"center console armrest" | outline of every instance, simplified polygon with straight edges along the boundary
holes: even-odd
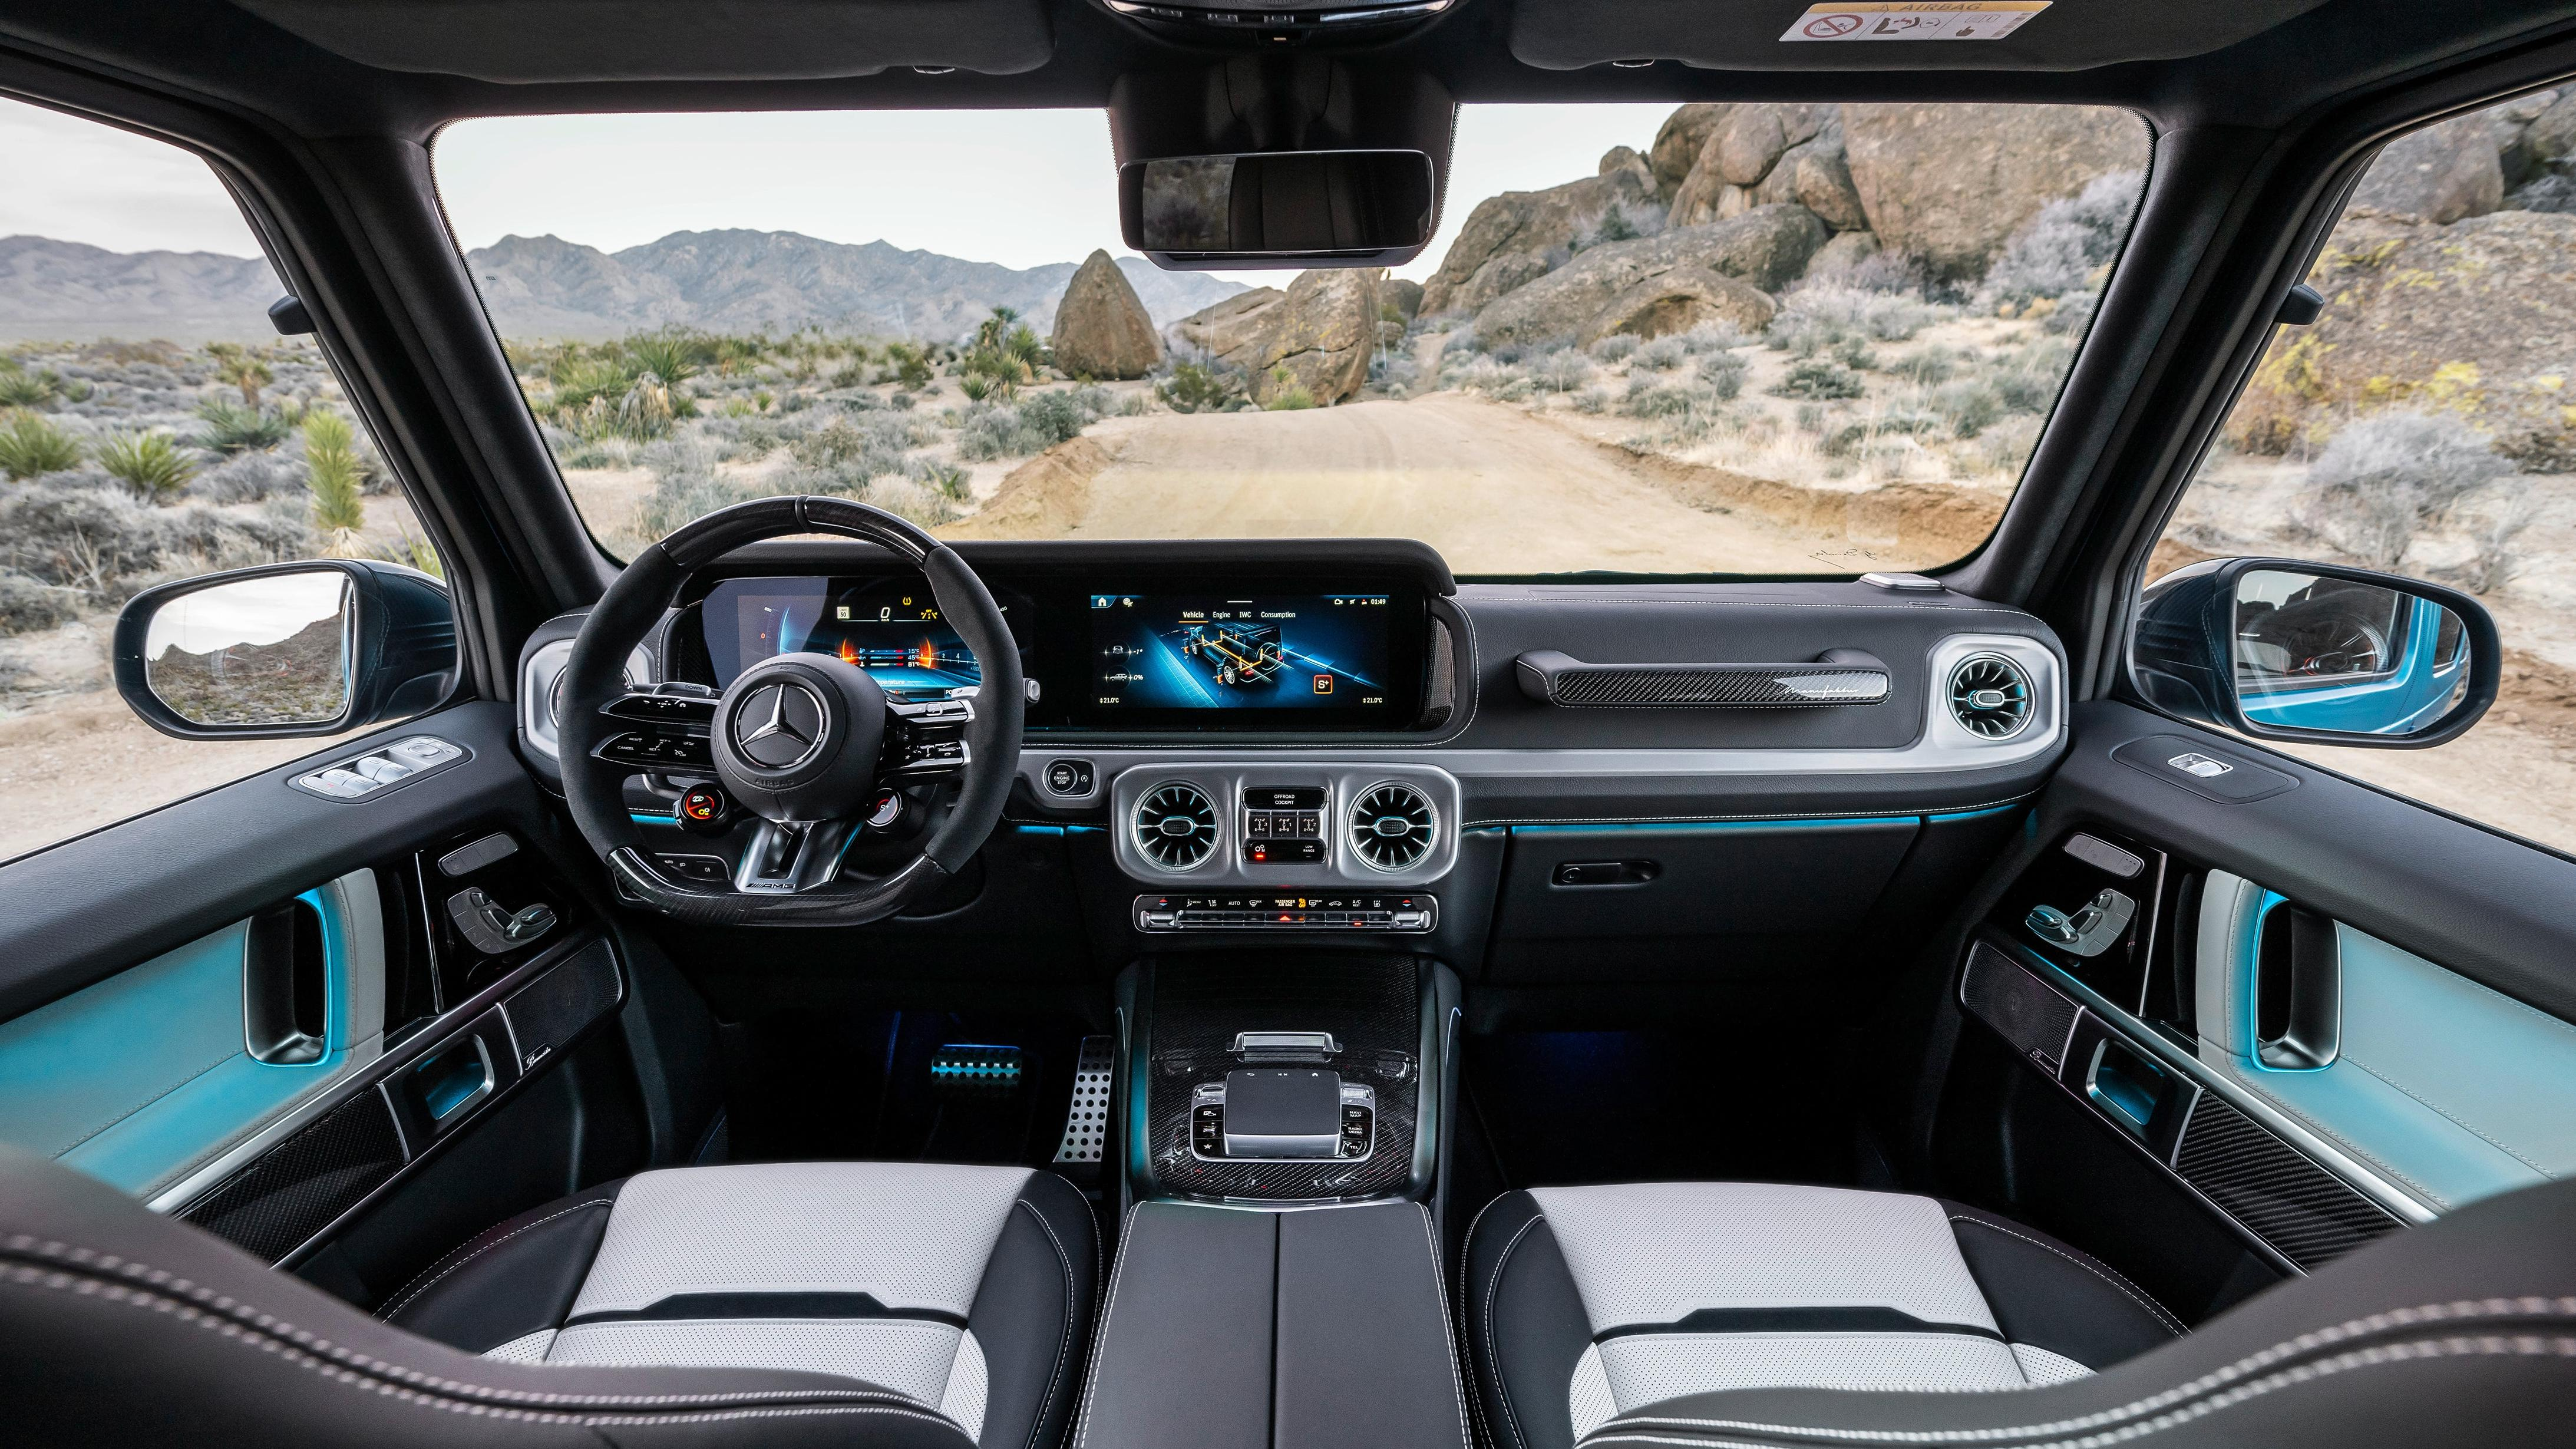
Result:
[[[1470,1449],[1456,1356],[1428,1211],[1416,1202],[1396,1201],[1353,1207],[1280,1212],[1149,1202],[1133,1210],[1120,1250],[1074,1442],[1079,1449]]]

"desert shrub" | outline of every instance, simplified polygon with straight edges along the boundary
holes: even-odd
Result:
[[[1956,372],[1957,365],[1950,352],[1934,347],[1924,347],[1899,358],[1886,369],[1896,377],[1919,386],[1931,386],[1948,381]]]
[[[246,347],[238,343],[216,342],[208,344],[205,350],[212,364],[211,370],[216,379],[236,386],[241,394],[243,408],[258,409],[260,391],[275,379],[268,350]]]
[[[1498,395],[1514,384],[1527,382],[1527,373],[1517,366],[1502,363],[1488,355],[1479,355],[1469,359],[1464,367],[1451,374],[1453,385],[1466,390]]]
[[[177,574],[195,573],[310,556],[311,535],[300,516],[260,509],[211,507],[200,502],[165,508],[142,502],[102,472],[56,474],[0,493],[0,568],[13,569],[40,582],[79,591],[92,607],[114,607],[143,585]]]
[[[165,502],[176,498],[196,472],[195,460],[169,434],[157,432],[115,432],[97,446],[94,453],[101,468],[126,486],[139,499],[149,502]]]
[[[0,569],[0,634],[14,635],[54,627],[77,616],[83,601],[79,591],[39,580],[15,569]]]
[[[1668,371],[1679,367],[1690,355],[1690,346],[1680,335],[1667,335],[1647,342],[1639,347],[1632,359],[1632,366],[1659,371]]]
[[[1286,384],[1264,405],[1265,410],[1274,411],[1310,410],[1317,406],[1317,400],[1309,387],[1303,382],[1289,381],[1285,369],[1281,369],[1276,380]]]
[[[2073,344],[2060,338],[2043,338],[2020,348],[1988,357],[1988,379],[2007,411],[2044,414],[2050,410],[2073,358]]]
[[[895,419],[860,419],[836,418],[820,428],[804,431],[785,444],[792,458],[808,470],[846,469],[859,480],[902,470],[913,439],[910,425]],[[714,461],[723,460],[720,447]]]
[[[1566,348],[1553,351],[1533,360],[1529,367],[1529,375],[1535,383],[1557,393],[1564,393],[1582,386],[1591,378],[1595,370],[1591,362],[1581,352]]]
[[[2099,175],[2074,196],[2050,202],[2013,234],[1990,268],[1977,294],[1979,304],[1988,309],[2095,290],[2097,273],[2115,259],[2127,233],[2141,190],[2141,174],[2133,170]]]
[[[2099,290],[2094,289],[2061,296],[2055,308],[2047,313],[2041,323],[2043,331],[2056,336],[2077,336],[2088,329],[2099,304]]]
[[[18,410],[5,414],[6,424],[0,426],[0,472],[15,481],[78,467],[82,457],[80,443],[54,422],[30,411]]]
[[[1722,400],[1731,400],[1739,396],[1749,371],[1749,360],[1731,351],[1717,351],[1708,354],[1702,358],[1697,369],[1698,378]]]
[[[1412,355],[1402,352],[1382,351],[1372,357],[1368,375],[1368,384],[1392,395],[1401,396],[1420,383],[1420,367]]]
[[[1633,356],[1642,344],[1633,334],[1615,333],[1596,340],[1587,351],[1593,359],[1606,365],[1615,365]]]
[[[917,401],[912,392],[899,390],[889,395],[887,400],[890,407],[899,411],[910,411],[916,407]]]
[[[1695,356],[1746,346],[1751,340],[1731,324],[1720,320],[1701,323],[1677,335],[1686,353]]]
[[[1766,331],[1765,339],[1771,347],[1805,358],[1852,341],[1898,342],[1910,340],[1922,329],[1951,315],[1946,308],[1908,296],[1828,284],[1804,286],[1788,295]]]
[[[638,370],[653,375],[666,385],[675,386],[699,374],[704,364],[714,359],[714,349],[706,339],[679,330],[666,330],[626,337],[619,348]]]
[[[301,488],[303,481],[296,464],[271,452],[254,451],[237,454],[201,472],[188,484],[189,495],[220,504],[256,502],[278,494],[291,493]]]
[[[1932,400],[1933,409],[1947,419],[1954,436],[1963,439],[1975,438],[1998,421],[2007,410],[2001,396],[1993,386],[1983,381],[1963,380],[1945,383],[1933,391]]]
[[[2471,547],[2470,557],[2453,571],[2461,585],[2482,596],[2506,585],[2530,563],[2520,546],[2520,537],[2537,518],[2537,500],[2526,489],[2495,499],[2475,517],[2468,520],[2464,530]]]
[[[198,446],[225,458],[248,451],[272,449],[283,443],[294,431],[296,419],[288,410],[277,408],[246,408],[221,399],[209,399],[196,410],[202,425],[195,440]]]
[[[1596,386],[1585,388],[1573,397],[1572,404],[1578,411],[1588,414],[1597,415],[1607,411],[1610,401],[1610,394],[1604,389]]]
[[[1864,383],[1853,371],[1841,363],[1820,357],[1809,357],[1792,365],[1781,382],[1769,389],[1773,395],[1812,400],[1845,400],[1861,397],[1865,391]]]
[[[34,409],[47,407],[65,394],[65,386],[59,374],[49,367],[31,372],[15,365],[0,367],[0,407]]]
[[[1872,418],[1850,422],[1826,432],[1821,443],[1821,450],[1829,457],[1866,457],[1885,451],[1884,443],[1942,431],[1943,420],[1927,414],[1906,412],[1891,412]]]
[[[1217,363],[1184,361],[1172,364],[1167,376],[1155,383],[1155,395],[1177,413],[1225,410],[1242,397],[1245,390],[1244,379],[1238,371]]]
[[[1631,387],[1622,407],[1628,415],[1643,419],[1673,418],[1713,409],[1719,400],[1714,389],[1699,384],[1681,383]]]
[[[355,445],[354,428],[337,413],[317,410],[305,418],[301,429],[306,469],[305,481],[315,526],[324,533],[326,550],[332,557],[358,557],[358,534],[364,525],[364,470]]]
[[[968,410],[956,439],[958,456],[974,461],[1032,455],[1078,435],[1083,428],[1099,417],[1107,396],[1105,390],[1095,388],[1072,391],[1060,390],[1033,394],[1014,406],[981,406]]]
[[[2463,495],[2510,471],[2508,464],[2490,450],[2485,439],[2454,414],[2400,410],[2361,419],[2338,431],[2310,465],[2294,513],[2299,522],[2344,554],[2380,568],[2396,568],[2423,525],[2442,519]]]

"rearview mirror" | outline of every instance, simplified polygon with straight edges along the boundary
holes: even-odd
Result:
[[[1399,265],[1420,251],[1431,238],[1436,196],[1432,158],[1417,150],[1350,150],[1189,156],[1129,162],[1121,168],[1122,225],[1128,245],[1164,264],[1237,268]]]
[[[457,656],[454,618],[446,587],[427,573],[373,561],[321,561],[259,566],[160,585],[136,594],[121,611],[115,634],[114,675],[120,694],[141,719],[166,734],[185,739],[275,738],[331,735],[422,712],[445,698],[454,684]]]
[[[2500,639],[2491,617],[2472,597],[2438,585],[2359,569],[2277,559],[2230,559],[2202,562],[2166,576],[2147,590],[2134,650],[2137,683],[2153,703],[2175,714],[2258,738],[2383,748],[2419,748],[2444,743],[2469,729],[2493,702],[2500,673]]]

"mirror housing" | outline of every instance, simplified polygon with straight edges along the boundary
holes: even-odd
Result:
[[[2454,739],[2474,725],[2494,701],[2500,677],[2501,639],[2490,615],[2474,598],[2444,586],[2368,570],[2285,559],[2237,558],[2204,561],[2167,575],[2146,590],[2132,648],[2133,682],[2149,702],[2173,715],[2259,739],[2373,748],[2427,748]]]
[[[1431,156],[1411,149],[1348,149],[1183,156],[1132,161],[1120,166],[1121,221],[1126,244],[1168,269],[1281,269],[1318,267],[1389,267],[1411,260],[1432,240],[1439,188]]]
[[[324,560],[263,565],[176,581],[140,591],[121,610],[113,641],[113,672],[118,692],[139,717],[165,735],[194,740],[331,736],[428,711],[452,693],[458,669],[456,625],[448,589],[438,578],[407,567],[368,560]]]

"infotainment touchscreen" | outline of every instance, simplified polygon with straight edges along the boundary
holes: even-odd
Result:
[[[1406,692],[1391,676],[1391,599],[1387,593],[1247,594],[1094,593],[1088,596],[1093,670],[1092,706],[1104,710],[1274,710],[1389,711]]]

